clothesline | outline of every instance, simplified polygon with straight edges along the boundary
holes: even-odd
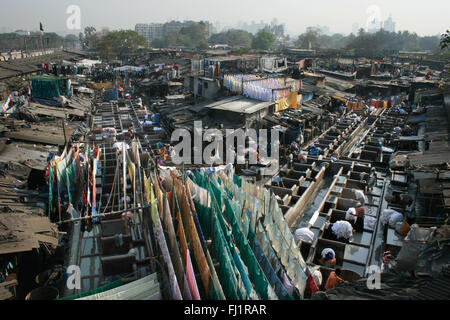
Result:
[[[137,207],[125,209],[108,213],[98,214],[94,216],[86,216],[75,218],[68,219],[63,221],[56,222],[56,224],[60,224],[72,222],[87,220],[97,218],[102,218],[122,213],[136,211],[148,208],[152,207],[151,206],[151,202],[149,205],[145,205],[141,207]]]
[[[291,86],[286,86],[284,79],[278,78],[263,78],[253,75],[225,75],[224,80],[224,86],[229,90],[235,93],[241,93],[245,96],[254,99],[262,101],[276,101],[287,98],[292,90]]]

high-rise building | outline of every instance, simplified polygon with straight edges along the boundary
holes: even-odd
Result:
[[[136,24],[135,29],[135,30],[139,35],[143,36],[148,39],[149,43],[150,43],[155,39],[160,38],[164,36],[163,27],[164,25],[160,23],[151,23],[149,24]]]
[[[207,21],[206,20],[205,24],[207,28],[208,34],[209,37],[214,34],[217,33],[217,28],[211,23]]]
[[[359,23],[353,23],[352,28],[352,33],[355,35],[357,35],[360,28],[360,27]]]
[[[378,18],[374,18],[374,19],[368,22],[368,27],[367,29],[369,33],[374,33],[380,31],[382,28],[382,23]]]
[[[180,31],[183,27],[188,25],[193,22],[190,21],[186,22],[175,21],[171,21],[169,22],[164,24],[163,28],[163,32],[165,36],[166,36],[172,32],[176,32]]]
[[[389,32],[395,32],[395,27],[396,23],[392,20],[391,14],[388,19],[384,21],[384,24],[383,29]]]

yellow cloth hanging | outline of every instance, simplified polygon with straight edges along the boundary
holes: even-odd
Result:
[[[288,109],[290,107],[294,109],[297,109],[297,103],[298,93],[293,91],[292,90],[288,98],[281,99],[275,102],[275,112],[277,112]]]

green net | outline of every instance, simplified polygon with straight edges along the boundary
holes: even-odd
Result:
[[[86,292],[71,296],[57,299],[58,300],[74,300],[85,297],[93,295],[100,293],[120,287],[123,283],[122,278],[111,283],[97,288]]]
[[[51,99],[65,94],[63,88],[66,79],[53,76],[49,75],[42,75],[36,76],[31,78],[32,86],[32,97],[38,98],[42,98]]]

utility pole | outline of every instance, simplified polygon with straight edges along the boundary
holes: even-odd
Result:
[[[42,54],[44,54],[44,49],[43,40],[42,35],[43,37],[43,31],[41,31],[40,35],[40,39],[42,51]]]
[[[27,57],[29,56],[27,44],[27,40],[26,42],[27,38],[27,37],[25,34],[24,38],[25,46],[25,50]]]
[[[67,144],[67,140],[66,136],[65,123],[67,115],[66,111],[64,111],[64,119],[62,121],[63,131],[64,137],[64,141],[66,147]]]

